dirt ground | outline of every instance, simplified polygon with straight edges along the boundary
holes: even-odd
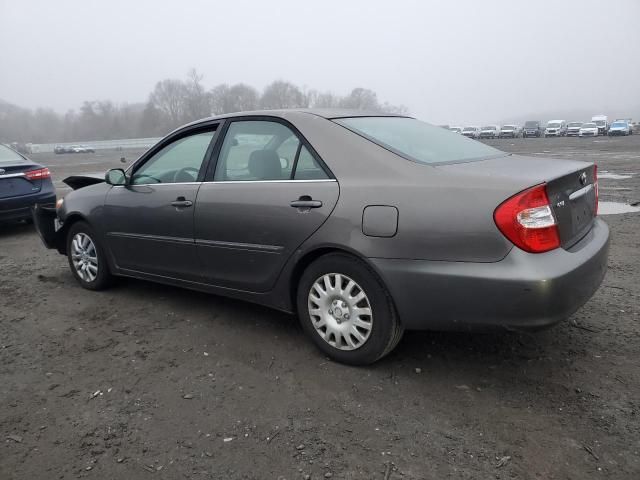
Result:
[[[123,280],[106,292],[88,292],[76,285],[64,257],[44,249],[30,225],[0,227],[0,479],[148,479],[206,478],[219,479],[535,479],[640,478],[640,213],[604,216],[613,232],[608,275],[598,293],[569,320],[539,334],[455,334],[408,332],[393,354],[371,367],[355,368],[334,363],[323,357],[304,336],[295,318],[264,308],[213,296],[135,280]],[[600,183],[601,199],[623,201],[640,201],[640,134],[629,138],[599,139],[519,139],[492,142],[509,151],[597,161],[601,173],[632,174],[629,178],[603,178]],[[119,164],[119,151],[88,155],[33,155],[34,159],[50,166],[57,181],[73,172],[100,171]]]

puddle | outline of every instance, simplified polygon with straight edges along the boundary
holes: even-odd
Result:
[[[634,213],[640,212],[640,206],[634,206],[622,203],[616,202],[600,201],[598,205],[598,215],[609,215],[613,214]]]

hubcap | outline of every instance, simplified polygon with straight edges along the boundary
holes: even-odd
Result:
[[[98,263],[97,252],[94,244],[90,237],[84,233],[78,233],[72,238],[71,251],[72,261],[75,269],[79,277],[86,282],[91,282],[96,279],[98,272]]]
[[[355,281],[344,275],[336,273],[329,273],[318,278],[311,287],[308,298],[308,311],[314,327],[321,338],[333,347],[342,350],[354,350],[362,346],[368,339],[372,330],[373,321],[371,305],[365,292]]]

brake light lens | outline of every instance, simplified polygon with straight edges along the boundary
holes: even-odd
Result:
[[[49,169],[45,167],[46,168],[37,169],[24,172],[26,179],[31,180],[37,180],[41,179],[50,178],[51,174]]]
[[[550,205],[546,191],[546,185],[542,184],[531,188],[519,193],[508,199],[496,208],[494,215],[494,221],[499,229],[506,238],[519,248],[529,253],[541,253],[560,247],[560,241],[558,227]]]

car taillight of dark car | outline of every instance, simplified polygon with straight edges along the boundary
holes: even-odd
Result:
[[[51,174],[49,169],[45,167],[40,169],[31,170],[24,172],[25,178],[28,180],[38,180],[48,178],[50,178]]]

